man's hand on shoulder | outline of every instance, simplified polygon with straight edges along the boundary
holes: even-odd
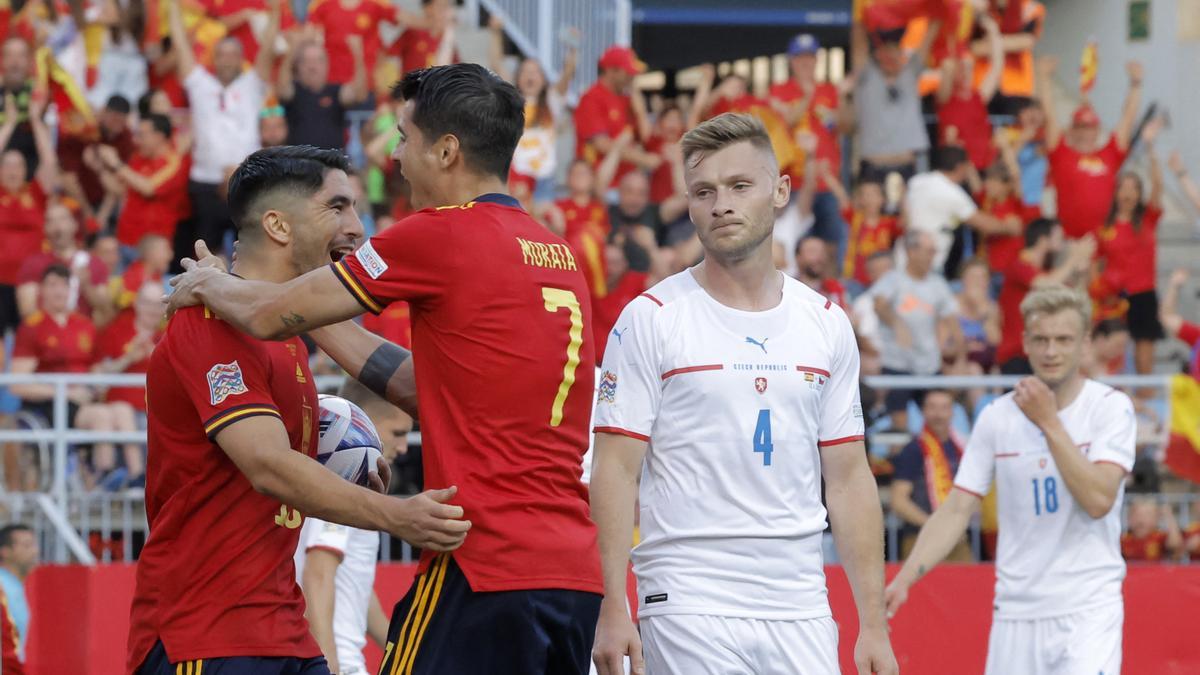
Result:
[[[170,295],[163,297],[168,304],[167,313],[169,317],[181,308],[202,304],[197,292],[198,287],[213,276],[226,273],[225,261],[210,251],[203,240],[198,240],[195,244],[196,259],[184,258],[180,262],[186,272],[172,278],[170,283],[174,290]]]

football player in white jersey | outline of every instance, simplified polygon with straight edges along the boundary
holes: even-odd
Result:
[[[306,600],[306,617],[313,635],[329,663],[330,672],[348,675],[368,673],[363,652],[368,634],[381,648],[386,641],[389,619],[382,609],[373,587],[380,543],[380,533],[331,523],[310,517],[305,519],[295,556],[296,575]],[[412,426],[412,418],[377,396],[357,381],[347,380],[339,395],[361,407],[374,424],[382,443],[383,459],[390,464],[407,447],[407,436]]]
[[[996,480],[999,523],[996,591],[986,670],[988,675],[1089,675],[1120,673],[1123,614],[1122,583],[1126,569],[1119,547],[1124,481],[1134,462],[1136,425],[1132,402],[1124,392],[1085,378],[1079,371],[1090,324],[1090,300],[1063,286],[1048,286],[1031,291],[1020,307],[1025,322],[1024,347],[1036,376],[1020,380],[1015,390],[985,407],[975,425],[955,476],[955,489],[923,527],[911,555],[887,590],[889,615],[904,603],[913,584],[943,559],[963,534],[981,498]]]
[[[859,673],[897,673],[887,633],[883,599],[882,513],[866,458],[858,393],[859,357],[851,326],[842,309],[772,266],[773,213],[789,201],[789,180],[781,175],[763,123],[750,116],[725,113],[698,126],[681,140],[690,213],[705,251],[705,261],[659,283],[625,307],[604,356],[595,415],[595,452],[591,489],[593,519],[598,523],[605,591],[593,655],[600,675],[618,675],[629,656],[635,673],[678,675],[749,673],[764,675],[831,675],[838,672],[837,629],[828,604],[821,548],[827,513],[821,499],[821,478],[825,479],[829,521],[856,599],[861,628],[854,653]],[[640,500],[640,542],[632,553],[639,594],[640,635],[625,610],[626,574],[636,501]]]

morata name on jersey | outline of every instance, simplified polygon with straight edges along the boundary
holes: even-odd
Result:
[[[569,247],[563,244],[551,244],[530,241],[517,237],[516,239],[521,248],[524,264],[549,269],[568,270],[572,271],[577,270],[576,262]]]

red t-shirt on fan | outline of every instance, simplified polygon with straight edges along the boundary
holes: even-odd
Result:
[[[243,656],[312,658],[321,654],[304,617],[305,603],[295,580],[294,556],[304,515],[256,490],[214,439],[222,430],[246,418],[263,415],[279,418],[287,430],[290,447],[311,457],[316,453],[318,402],[305,346],[297,337],[280,343],[255,340],[209,314],[204,307],[190,307],[176,312],[149,361],[146,395],[149,401],[146,509],[150,532],[137,565],[135,590],[130,617],[127,672],[134,672],[159,639],[173,661]]]
[[[601,202],[594,198],[582,205],[576,203],[574,199],[566,198],[554,203],[564,215],[565,223],[564,238],[574,251],[578,265],[583,272],[593,299],[593,312],[595,312],[595,299],[607,295],[607,267],[605,257],[605,247],[611,228],[607,210]]]
[[[825,160],[830,166],[830,175],[836,176],[840,175],[842,154],[836,128],[839,105],[839,98],[836,87],[827,81],[815,85],[806,115],[797,126],[795,130],[805,128],[816,136],[817,142],[816,156],[818,160]],[[772,85],[767,97],[784,103],[791,103],[803,97],[805,92],[796,80],[790,79],[784,82]],[[793,190],[798,190],[803,177],[794,171],[797,165],[793,165]],[[828,190],[822,178],[817,185],[817,192]]]
[[[1105,278],[1113,280],[1129,294],[1134,294],[1153,291],[1156,285],[1156,236],[1157,226],[1162,214],[1161,208],[1149,206],[1144,210],[1140,228],[1135,232],[1131,221],[1118,221],[1100,230],[1098,252],[1106,263]]]
[[[17,192],[10,192],[0,189],[0,260],[0,285],[15,285],[23,260],[30,255],[42,252],[44,237],[44,214],[48,197],[37,180],[24,184]]]
[[[96,341],[96,360],[122,358],[130,349],[138,333],[133,309],[125,309],[118,313],[115,319],[101,330]],[[129,387],[113,386],[108,389],[105,402],[124,402],[143,412],[147,409],[146,391],[144,387]],[[151,359],[147,357],[129,366],[122,373],[146,373]],[[161,340],[162,331],[157,329],[151,339],[155,345]]]
[[[938,132],[943,144],[947,144],[951,126],[956,130],[958,144],[965,149],[973,165],[981,171],[987,168],[995,159],[996,151],[992,143],[992,128],[985,103],[977,91],[972,91],[968,97],[964,98],[955,94],[947,101],[938,105],[937,113],[938,123]]]
[[[588,445],[595,364],[589,291],[569,246],[528,215],[508,195],[488,194],[464,205],[422,210],[376,235],[354,254],[331,266],[336,276],[365,309],[376,314],[393,301],[407,300],[411,310],[417,387],[425,445],[424,472],[426,488],[458,487],[457,501],[473,524],[470,536],[453,555],[474,591],[557,589],[602,593],[596,531],[590,519],[586,489],[580,481],[582,457]],[[425,552],[420,568],[426,569],[434,554]]]
[[[1014,235],[989,235],[984,240],[984,247],[990,269],[994,272],[1004,272],[1012,263],[1024,247],[1024,227],[1022,233]],[[981,193],[976,196],[976,201],[982,210],[1001,220],[1006,220],[1013,216],[1019,218],[1023,224],[1028,220],[1031,212],[1037,212],[1037,207],[1027,207],[1021,202],[1019,194],[1010,195],[1008,199],[996,202],[987,197],[986,193]]]
[[[602,135],[614,140],[628,127],[633,124],[633,115],[629,97],[613,91],[600,82],[596,82],[580,99],[574,115],[576,134],[576,154],[595,167],[603,160],[603,156],[591,143],[592,138]],[[620,162],[612,183],[614,187],[623,176],[637,168],[630,162]]]
[[[78,313],[69,313],[62,325],[41,310],[29,315],[17,331],[13,351],[13,358],[29,357],[37,359],[36,372],[51,373],[88,373],[94,361],[96,331],[92,321]]]
[[[306,22],[323,28],[325,44],[329,60],[328,82],[335,84],[343,84],[352,80],[354,72],[353,56],[345,37],[358,34],[363,40],[364,62],[369,83],[371,80],[377,56],[381,50],[381,39],[379,35],[379,23],[384,22],[396,24],[398,19],[396,6],[382,0],[362,0],[352,9],[343,8],[340,0],[317,0],[309,9]]]
[[[155,234],[173,240],[177,222],[188,215],[190,209],[187,191],[188,174],[182,158],[172,150],[159,157],[148,157],[135,153],[128,165],[132,171],[158,184],[153,196],[144,196],[131,187],[127,188],[124,202],[116,229],[117,239],[125,246],[136,247],[142,238],[149,234]]]
[[[1119,149],[1115,133],[1103,148],[1093,153],[1080,153],[1062,140],[1049,154],[1050,180],[1056,189],[1058,216],[1065,235],[1070,238],[1079,238],[1096,231],[1103,225],[1111,206],[1115,192],[1117,174],[1127,154],[1126,150]]]
[[[1020,311],[1020,304],[1031,289],[1034,280],[1042,271],[1025,261],[1019,254],[1004,271],[1004,278],[998,300],[1001,316],[1001,341],[997,348],[996,360],[1001,365],[1010,359],[1023,356],[1023,317]]]
[[[873,224],[868,224],[864,215],[853,209],[844,209],[842,213],[844,219],[849,225],[849,234],[844,273],[846,277],[854,279],[865,287],[869,285],[870,281],[867,275],[866,260],[879,251],[890,250],[903,231],[895,216],[880,215]]]

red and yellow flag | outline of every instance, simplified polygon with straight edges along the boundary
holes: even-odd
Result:
[[[1095,39],[1090,39],[1084,48],[1081,56],[1080,73],[1080,90],[1081,94],[1086,95],[1091,92],[1094,86],[1098,70],[1098,46]]]
[[[1200,383],[1190,375],[1180,374],[1172,377],[1170,387],[1170,405],[1169,438],[1166,450],[1166,464],[1176,475],[1200,484]]]
[[[70,74],[57,63],[49,47],[42,46],[35,53],[35,91],[46,92],[57,106],[60,122],[60,131],[66,134],[82,134],[95,125],[95,118],[80,86]]]

